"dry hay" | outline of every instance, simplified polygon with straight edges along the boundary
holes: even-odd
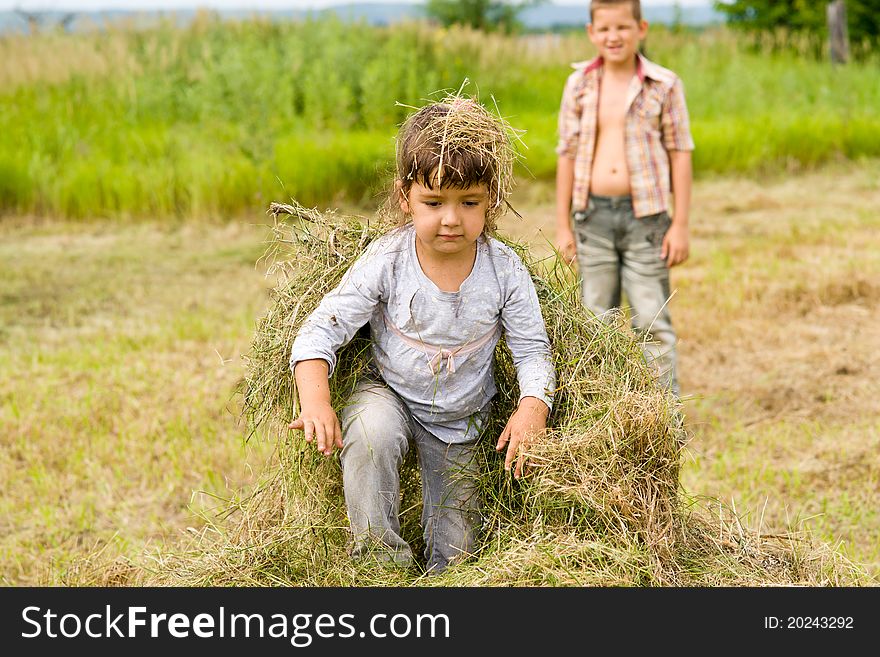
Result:
[[[522,131],[515,129],[500,114],[491,112],[476,99],[463,96],[461,91],[469,83],[466,78],[460,90],[422,108],[404,106],[415,110],[402,125],[397,135],[395,147],[396,172],[395,179],[406,183],[421,182],[419,172],[433,171],[438,186],[444,185],[444,180],[451,180],[454,187],[468,177],[465,171],[456,168],[456,162],[469,164],[468,168],[477,171],[486,171],[488,176],[489,205],[486,215],[486,231],[494,232],[498,220],[510,206],[509,199],[515,185],[514,165],[523,158],[516,147],[525,145],[521,139]],[[385,212],[402,219],[397,210],[397,194],[389,194]]]
[[[417,568],[407,571],[347,558],[348,532],[337,456],[328,459],[285,426],[298,412],[288,359],[293,338],[302,322],[370,242],[391,227],[388,219],[370,220],[273,203],[275,239],[267,253],[271,275],[277,278],[270,309],[258,324],[242,388],[246,416],[255,436],[278,440],[273,463],[260,490],[232,503],[183,549],[157,556],[150,571],[137,577],[140,583],[165,585],[260,586],[414,585],[499,586],[622,585],[626,586],[851,585],[865,582],[863,573],[829,546],[817,545],[805,534],[762,536],[746,530],[735,513],[714,501],[697,501],[679,487],[679,466],[686,437],[676,403],[654,383],[638,344],[622,323],[604,324],[582,308],[571,270],[556,259],[535,263],[523,247],[513,244],[533,274],[552,345],[559,387],[547,435],[530,449],[532,466],[523,480],[512,480],[493,444],[517,399],[517,382],[510,355],[502,341],[496,351],[497,396],[482,451],[484,514],[479,551],[471,559],[430,578]],[[367,339],[360,335],[339,352],[339,364],[330,383],[335,408],[344,404],[368,355]],[[412,452],[402,471],[402,533],[419,554],[421,547],[419,479]]]

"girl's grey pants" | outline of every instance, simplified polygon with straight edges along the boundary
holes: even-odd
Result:
[[[659,380],[676,395],[680,395],[676,369],[676,335],[671,321],[668,304],[670,296],[669,270],[664,260],[660,258],[662,241],[672,221],[666,212],[639,218],[634,216],[630,196],[612,197],[591,195],[587,210],[573,213],[579,269],[582,279],[583,304],[599,317],[608,317],[611,310],[621,307],[622,292],[629,303],[633,330],[641,338],[646,358],[656,369]]]
[[[423,506],[421,519],[426,545],[427,568],[436,572],[444,569],[447,565],[472,553],[479,519],[479,468],[476,456],[476,441],[462,444],[448,444],[435,437],[415,420],[403,400],[382,382],[367,379],[361,381],[341,414],[344,446],[341,453],[344,493],[353,539],[352,557],[357,558],[371,554],[381,560],[394,562],[406,566],[413,562],[412,549],[400,535],[399,511],[400,501],[400,467],[410,447],[415,445],[421,472]]]

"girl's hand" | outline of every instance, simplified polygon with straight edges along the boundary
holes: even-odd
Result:
[[[500,436],[495,451],[500,451],[508,444],[505,461],[505,470],[510,470],[514,460],[518,460],[514,472],[514,478],[519,479],[526,464],[526,451],[531,442],[545,430],[549,409],[543,401],[534,397],[523,397],[516,411],[512,414]]]
[[[333,452],[334,446],[342,449],[343,445],[341,427],[335,412],[330,404],[319,404],[311,407],[303,407],[299,416],[289,424],[289,429],[304,431],[306,442],[311,442],[316,439],[318,451],[329,457]]]

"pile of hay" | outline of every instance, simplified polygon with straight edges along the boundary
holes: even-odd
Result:
[[[243,386],[244,412],[255,435],[277,440],[274,464],[257,492],[228,506],[223,522],[210,525],[187,550],[158,557],[154,569],[141,583],[188,586],[491,585],[584,585],[693,586],[786,584],[831,585],[860,583],[861,573],[837,553],[802,536],[761,537],[745,530],[735,515],[716,505],[710,510],[698,505],[679,488],[679,466],[685,437],[676,403],[655,384],[636,341],[622,323],[605,325],[583,309],[571,270],[557,261],[534,262],[526,250],[515,245],[535,280],[552,346],[559,386],[547,436],[532,447],[530,473],[517,482],[503,468],[503,455],[494,451],[495,440],[517,401],[517,382],[510,356],[502,341],[496,350],[496,378],[499,391],[483,451],[484,519],[478,551],[473,558],[430,578],[417,569],[403,571],[348,559],[348,531],[338,457],[326,458],[286,425],[298,412],[293,380],[288,368],[289,349],[301,323],[371,241],[390,227],[388,219],[372,220],[273,204],[275,238],[267,256],[277,281],[269,311],[258,325]],[[402,532],[419,554],[421,549],[419,478],[413,449],[402,474]],[[343,404],[368,356],[367,339],[358,336],[342,350],[331,384],[334,406]]]

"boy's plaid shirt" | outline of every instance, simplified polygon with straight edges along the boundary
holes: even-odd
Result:
[[[637,75],[633,77],[627,94],[625,125],[625,149],[630,178],[634,214],[637,218],[670,210],[671,185],[668,150],[694,150],[682,81],[673,72],[656,64],[639,54],[637,58]],[[586,209],[588,201],[591,171],[596,138],[600,83],[603,70],[603,59],[599,56],[593,60],[571,64],[577,70],[568,77],[563,94],[559,116],[557,153],[575,160],[572,210]]]

